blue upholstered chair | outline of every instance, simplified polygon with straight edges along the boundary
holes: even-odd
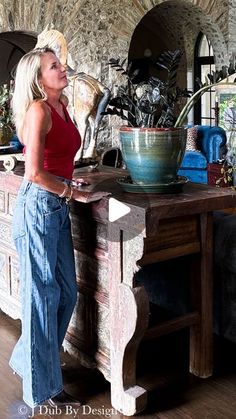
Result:
[[[182,176],[186,176],[190,181],[199,183],[203,183],[207,184],[208,177],[207,174],[207,167],[208,163],[214,163],[223,157],[226,151],[226,134],[223,128],[215,126],[211,127],[206,125],[197,125],[197,133],[196,146],[197,150],[186,150],[184,158],[180,169],[178,174]]]
[[[20,152],[23,150],[23,146],[22,143],[20,143],[19,139],[16,134],[14,134],[10,142],[10,144],[13,149],[12,151],[15,152]]]

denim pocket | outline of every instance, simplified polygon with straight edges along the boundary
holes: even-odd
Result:
[[[61,198],[60,198],[53,194],[48,192],[48,193],[42,195],[41,200],[42,198],[42,211],[45,216],[49,216],[56,213],[62,209],[62,207]]]
[[[50,231],[55,230],[59,231],[61,223],[62,223],[62,215],[63,203],[62,199],[55,195],[51,193],[47,192],[46,194],[41,194],[42,215],[43,217],[43,234],[46,235],[50,233]]]
[[[25,225],[25,210],[27,195],[28,192],[31,187],[31,182],[30,182],[25,179],[24,179],[20,187],[17,197],[13,213],[12,232],[12,236],[13,240],[15,240],[21,237],[25,236],[26,232]]]
[[[25,200],[22,196],[20,200],[19,198],[14,209],[13,215],[12,232],[12,236],[13,240],[15,240],[20,237],[23,237],[25,234]]]
[[[22,201],[17,204],[14,210],[12,228],[12,236],[13,240],[15,240],[19,237],[23,237],[25,234],[25,201]]]

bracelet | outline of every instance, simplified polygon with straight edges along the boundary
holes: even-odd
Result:
[[[60,199],[61,198],[65,197],[69,188],[69,186],[65,181],[61,182],[65,185],[65,187],[62,193],[60,194],[59,195]]]
[[[70,185],[69,187],[70,191],[70,195],[66,197],[66,201],[69,202],[71,199],[73,195],[73,189]]]

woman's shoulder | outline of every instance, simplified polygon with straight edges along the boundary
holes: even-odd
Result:
[[[32,124],[37,126],[39,125],[45,128],[46,132],[51,128],[52,121],[51,116],[51,110],[50,108],[45,101],[41,100],[36,100],[31,103],[31,104],[28,109],[26,115],[26,123],[32,125]]]
[[[28,112],[29,113],[36,113],[41,114],[46,116],[50,116],[51,114],[51,110],[47,103],[45,101],[41,100],[34,100],[29,107]]]

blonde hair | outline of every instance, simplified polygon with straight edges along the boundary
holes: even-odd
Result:
[[[41,86],[39,81],[41,74],[41,56],[46,53],[49,52],[55,53],[52,49],[48,47],[44,47],[42,48],[37,48],[29,52],[22,57],[17,66],[14,91],[12,101],[13,115],[14,121],[16,128],[17,134],[21,140],[22,136],[22,133],[25,116],[27,111],[34,100],[47,100],[47,96],[45,92]]]

